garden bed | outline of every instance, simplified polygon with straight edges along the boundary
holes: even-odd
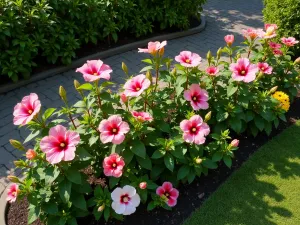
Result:
[[[233,160],[232,168],[230,169],[222,163],[217,170],[210,170],[208,176],[204,176],[189,185],[182,185],[179,187],[180,197],[174,211],[154,210],[150,212],[146,211],[145,205],[140,206],[135,214],[125,218],[124,222],[117,221],[105,223],[104,220],[96,221],[91,217],[86,218],[79,220],[79,225],[93,225],[108,224],[113,225],[117,224],[122,225],[136,224],[137,223],[141,225],[154,225],[171,224],[178,225],[182,223],[196,208],[200,207],[207,198],[237,169],[255,152],[263,145],[275,136],[294,123],[296,119],[300,119],[300,98],[298,97],[291,106],[290,110],[287,114],[287,118],[288,122],[281,122],[278,128],[273,130],[270,137],[263,133],[254,138],[253,136],[239,135],[233,135],[240,140],[239,151],[235,151],[235,157]],[[18,203],[14,203],[8,207],[8,217],[7,225],[17,225],[27,224],[27,208],[28,204],[25,200]],[[42,223],[36,222],[32,225],[39,225]]]

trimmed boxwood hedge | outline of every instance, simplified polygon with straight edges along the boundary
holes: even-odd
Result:
[[[189,27],[189,19],[194,16],[200,18],[199,14],[202,10],[201,6],[207,1],[205,0],[14,0],[0,0],[0,74],[10,77],[13,81],[17,81],[20,75],[24,77],[29,77],[32,71],[32,67],[37,66],[36,61],[37,57],[44,56],[50,64],[55,64],[58,60],[64,64],[71,64],[71,60],[76,57],[75,50],[79,48],[85,43],[97,43],[105,40],[110,42],[117,41],[120,33],[127,33],[135,35],[137,37],[151,33],[154,27],[159,27],[163,29],[170,27],[185,29]]]
[[[298,40],[300,40],[300,0],[264,0],[265,7],[263,13],[265,23],[273,23],[277,24],[279,28],[278,31],[279,36],[294,37]],[[296,45],[293,50],[295,57],[300,56],[300,46]]]

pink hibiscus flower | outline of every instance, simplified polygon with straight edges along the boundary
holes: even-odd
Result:
[[[140,203],[140,197],[137,193],[135,188],[129,185],[126,185],[122,188],[118,187],[111,193],[111,197],[113,201],[111,206],[117,214],[127,215],[131,215],[132,214],[136,211],[136,207],[138,207]]]
[[[181,51],[179,55],[175,57],[175,60],[181,64],[182,66],[187,67],[196,67],[200,64],[202,59],[201,58],[198,54],[190,52],[191,51]]]
[[[214,66],[211,66],[207,68],[206,71],[207,74],[212,76],[216,76],[216,75],[219,71],[219,69],[218,68]]]
[[[149,53],[153,55],[155,55],[159,50],[163,48],[167,45],[167,41],[164,41],[160,43],[161,42],[155,41],[157,42],[150,42],[148,43],[148,47],[149,48],[145,49],[138,48],[138,52],[141,53]]]
[[[205,90],[201,89],[199,85],[197,84],[192,84],[189,90],[184,91],[184,97],[186,100],[191,102],[191,105],[194,110],[205,109],[206,109],[209,107],[208,100],[208,92]]]
[[[16,184],[11,184],[9,188],[8,189],[6,201],[10,202],[11,203],[15,202],[17,198],[19,191],[20,193],[19,186]]]
[[[243,30],[243,34],[245,38],[249,38],[253,41],[254,40],[258,37],[262,37],[264,34],[263,30],[261,29],[257,29],[257,30],[255,29],[249,28],[245,30]]]
[[[76,146],[80,141],[80,137],[78,133],[73,131],[68,131],[64,126],[60,125],[57,125],[51,128],[50,127],[49,136],[43,137],[40,143],[40,147],[43,152],[46,153],[46,158],[48,162],[52,164],[56,164],[62,161],[70,161],[74,159],[75,157]]]
[[[268,63],[259,62],[258,65],[259,70],[263,73],[266,74],[272,74],[273,67],[272,69],[271,65],[270,67]]]
[[[270,48],[274,49],[278,49],[281,48],[281,44],[280,44],[273,42],[269,42],[269,44]]]
[[[265,24],[265,29],[266,31],[263,36],[264,38],[269,39],[275,37],[276,37],[276,31],[278,28],[276,24]]]
[[[173,187],[172,183],[168,182],[164,182],[161,186],[156,189],[156,194],[165,199],[168,206],[173,207],[177,204],[177,199],[179,195],[179,191]]]
[[[13,117],[14,115],[13,121],[14,125],[25,125],[31,121],[39,112],[41,107],[41,104],[39,100],[38,99],[38,95],[34,93],[32,93],[28,96],[23,97],[22,101],[15,106],[14,108]]]
[[[150,121],[150,123],[153,119],[153,118],[150,114],[146,112],[142,112],[132,111],[131,113],[133,117],[134,117],[141,122]]]
[[[204,137],[206,136],[210,133],[210,129],[208,125],[205,123],[204,123],[202,118],[198,115],[194,115],[188,120],[184,120],[180,123],[180,127],[183,132],[183,138],[186,142],[190,143],[194,143],[198,145],[205,143],[206,138]]]
[[[293,37],[287,37],[289,38],[284,37],[282,38],[281,39],[282,43],[289,47],[291,47],[298,43],[300,42],[298,41]]]
[[[83,74],[83,77],[85,81],[89,82],[93,82],[98,80],[102,78],[103,79],[109,80],[110,78],[110,74],[112,71],[112,70],[109,65],[103,64],[103,61],[99,60],[91,60],[89,61],[81,67],[76,69],[76,72],[79,72]]]
[[[104,174],[107,176],[110,176],[117,177],[117,178],[122,176],[122,172],[123,168],[125,165],[125,163],[121,156],[120,156],[116,153],[114,153],[109,156],[104,158],[103,163]]]
[[[111,142],[114,144],[120,144],[124,141],[125,137],[125,134],[129,132],[130,129],[128,123],[123,121],[121,117],[117,115],[113,115],[106,119],[102,120],[99,125],[98,129],[101,134],[100,133],[100,138],[101,142],[105,144],[109,142]]]
[[[147,79],[145,75],[141,74],[140,74],[127,81],[124,85],[124,94],[127,96],[133,97],[137,97],[145,90],[150,87],[151,81],[148,79]]]
[[[232,63],[230,66],[230,70],[233,72],[232,77],[235,81],[242,81],[246,83],[252,82],[256,78],[256,74],[258,71],[258,67],[255,65],[250,63],[249,59],[247,58],[239,58],[237,61],[237,63]]]
[[[231,46],[233,44],[234,40],[234,35],[226,35],[224,38],[224,39],[228,46]]]
[[[279,49],[274,49],[273,52],[274,55],[278,56],[282,56],[283,54],[283,52]]]

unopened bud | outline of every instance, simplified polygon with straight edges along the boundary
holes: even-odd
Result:
[[[239,60],[237,59],[241,58],[241,54],[239,52],[236,56],[236,60]]]
[[[265,75],[264,74],[264,73],[260,71],[257,77],[256,76],[256,80],[258,80]]]
[[[124,103],[126,103],[128,100],[127,96],[123,93],[121,93],[120,96],[121,101]]]
[[[62,99],[62,100],[66,102],[67,101],[66,92],[64,88],[62,87],[64,86],[60,86],[59,89],[59,94]]]
[[[124,72],[124,73],[128,75],[128,69],[127,65],[123,62],[122,63],[122,69]]]
[[[105,209],[105,204],[102,204],[98,209],[98,210],[96,211],[101,212]]]
[[[234,139],[234,141],[233,139],[230,145],[233,147],[238,147],[239,143],[239,140],[238,139]]]
[[[33,149],[29,149],[26,153],[26,158],[30,160],[32,160],[36,158],[37,154]]]
[[[219,48],[217,52],[217,59],[219,60],[221,56],[222,52],[222,48]]]
[[[11,182],[16,183],[23,183],[19,180],[20,179],[15,176],[10,175],[8,177],[7,175],[7,179]]]
[[[169,59],[166,63],[166,66],[169,71],[171,63]]]
[[[300,64],[300,57],[299,57],[294,61],[294,65],[299,64]]]
[[[147,182],[142,182],[139,184],[139,188],[142,189],[146,189],[147,187]]]
[[[150,80],[152,83],[152,76],[150,71],[149,69],[146,73],[146,78]]]
[[[200,158],[196,158],[195,161],[196,164],[201,164],[203,160]]]
[[[171,75],[176,76],[177,72],[176,68],[173,68],[172,72],[171,70]]]
[[[207,55],[207,59],[210,66],[212,57],[211,51],[208,51]]]
[[[205,122],[208,122],[211,118],[212,112],[211,111],[209,112],[205,115]]]
[[[76,80],[74,80],[74,86],[76,90],[80,87],[81,84]]]
[[[276,87],[271,88],[269,92],[269,94],[272,94],[276,92],[278,88],[278,86],[274,86]]]
[[[160,49],[159,51],[159,55],[161,58],[164,54],[164,47]]]
[[[10,139],[9,141],[12,146],[17,149],[22,151],[26,151],[25,147],[18,141],[16,140]]]
[[[205,82],[201,82],[200,85],[200,86],[202,89],[206,89],[206,85]]]

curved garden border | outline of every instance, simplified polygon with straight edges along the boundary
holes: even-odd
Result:
[[[2,94],[17,88],[21,87],[30,83],[38,81],[72,69],[80,66],[88,60],[111,57],[111,56],[125,52],[145,46],[148,42],[153,40],[160,41],[174,39],[198,33],[205,29],[206,23],[205,15],[201,15],[201,24],[198,26],[185,31],[176,32],[168,34],[160,35],[156,36],[143,40],[131,43],[114,48],[104,51],[93,54],[73,61],[71,65],[66,66],[62,66],[57,68],[52,69],[32,75],[28,80],[23,80],[17,83],[2,85],[0,87],[0,94]]]

